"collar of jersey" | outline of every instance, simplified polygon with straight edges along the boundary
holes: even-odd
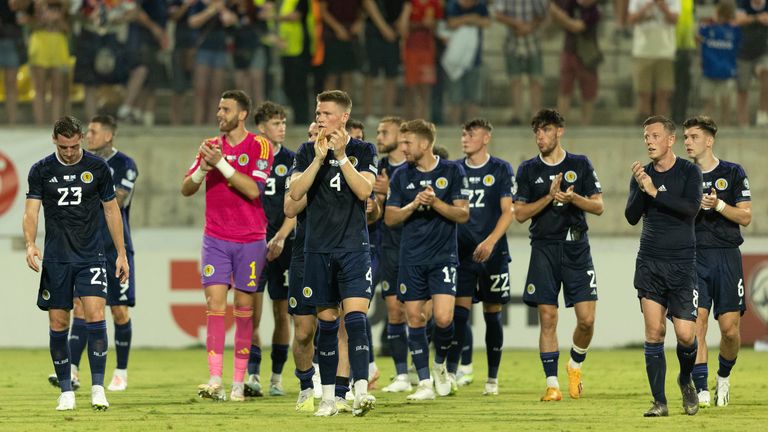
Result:
[[[416,168],[416,169],[421,172],[430,172],[437,168],[437,167],[439,164],[440,160],[440,156],[436,155],[435,154],[436,161],[435,165],[431,168],[430,169],[425,171],[421,170],[417,165]]]
[[[548,166],[556,166],[560,164],[564,161],[568,154],[568,152],[566,151],[564,151],[564,155],[562,159],[559,161],[553,164],[547,163],[542,157],[541,152],[538,156],[542,163],[543,163]]]
[[[489,154],[487,154],[487,159],[481,164],[477,166],[472,165],[469,161],[469,158],[465,158],[465,163],[467,166],[468,167],[474,169],[478,169],[483,167],[490,161],[491,155]]]
[[[60,163],[65,166],[73,166],[80,162],[83,159],[84,155],[84,151],[81,147],[80,152],[80,157],[77,161],[70,164],[68,164],[61,160],[57,151],[55,152],[54,153],[59,163]]]
[[[712,172],[719,166],[720,162],[721,161],[717,158],[715,158],[716,162],[716,163],[713,167],[713,168],[707,171],[702,171],[703,174],[707,174]]]

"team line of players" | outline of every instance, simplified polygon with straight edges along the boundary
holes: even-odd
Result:
[[[206,218],[201,273],[208,303],[207,348],[210,378],[198,394],[218,400],[226,399],[222,381],[226,292],[235,287],[235,357],[231,400],[261,395],[259,323],[263,290],[270,292],[275,318],[270,395],[282,395],[281,372],[288,352],[289,312],[294,318],[293,353],[301,389],[296,410],[314,412],[314,393],[322,399],[315,415],[332,416],[340,410],[363,416],[375,406],[375,398],[367,392],[379,375],[372,354],[368,307],[375,286],[380,282],[388,313],[387,333],[397,375],[384,391],[411,391],[406,355],[410,352],[419,382],[408,400],[428,400],[454,393],[461,380],[457,375],[473,300],[483,302],[488,368],[484,394],[498,395],[497,377],[503,344],[501,308],[510,298],[506,230],[515,218],[521,223],[530,219],[531,259],[522,299],[540,312],[540,356],[548,383],[542,401],[561,400],[557,376],[559,351],[556,333],[559,291],[562,285],[566,307],[574,307],[577,319],[567,370],[571,398],[582,397],[581,369],[593,332],[597,284],[591,258],[584,212],[603,213],[600,181],[587,157],[566,152],[560,144],[566,121],[554,110],[541,110],[531,121],[540,155],[522,163],[515,178],[510,164],[487,154],[493,126],[481,118],[466,123],[462,130],[463,160],[452,162],[434,155],[435,127],[422,120],[383,119],[377,130],[378,151],[386,154],[379,162],[374,145],[350,136],[345,127],[353,103],[343,91],[329,91],[318,95],[316,122],[309,129],[309,140],[293,153],[282,145],[285,138],[285,112],[270,102],[257,108],[254,118],[261,134],[250,133],[244,127],[251,103],[243,92],[231,91],[223,94],[217,110],[221,137],[203,142],[182,186],[183,195],[192,195],[206,182]],[[704,336],[712,302],[723,333],[715,399],[718,406],[728,403],[728,376],[738,353],[738,319],[744,308],[739,246],[742,241],[739,226],[750,222],[750,196],[747,178],[739,165],[715,159],[712,148],[718,127],[705,116],[685,122],[685,149],[695,164],[676,157],[671,149],[675,141],[675,124],[662,117],[652,117],[643,124],[650,165],[634,164],[626,217],[632,225],[644,218],[635,282],[646,324],[646,361],[654,402],[646,416],[667,415],[664,379],[663,339],[666,314],[672,318],[677,335],[683,405],[688,415],[709,404]],[[430,372],[427,321],[433,320],[435,356]],[[345,399],[351,377],[354,387],[351,407]]]

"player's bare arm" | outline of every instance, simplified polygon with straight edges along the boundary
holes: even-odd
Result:
[[[574,186],[572,185],[565,191],[558,191],[555,196],[555,201],[565,204],[571,204],[586,212],[600,216],[604,210],[604,206],[602,197],[602,193],[595,194],[588,197],[582,196],[574,192]]]
[[[40,250],[36,244],[36,239],[38,227],[39,213],[42,201],[38,199],[26,199],[22,225],[26,248],[26,261],[28,266],[37,273],[40,270],[38,261],[42,261],[43,256]]]
[[[432,208],[438,213],[455,223],[465,223],[470,219],[469,200],[453,200],[451,204],[445,202],[436,197],[434,197],[431,204]]]
[[[382,212],[381,211],[381,207],[376,199],[368,198],[366,201],[366,220],[368,225],[375,223],[381,216]]]
[[[299,200],[295,200],[290,197],[290,190],[286,192],[284,203],[284,211],[286,218],[295,218],[299,214],[306,208],[307,204],[307,199],[306,194]],[[289,180],[289,185],[292,186],[293,184],[293,180],[302,173],[294,173]]]
[[[387,206],[384,215],[384,221],[386,225],[391,227],[399,225],[406,221],[420,206],[418,196],[415,200],[403,207],[391,206]]]
[[[117,187],[115,191],[116,195],[116,198],[118,206],[121,209],[126,207],[128,203],[127,200],[130,195],[130,191],[124,189],[118,188]]]
[[[272,261],[281,255],[284,248],[284,244],[285,240],[295,228],[296,220],[294,217],[286,217],[281,227],[272,239],[270,239],[267,245],[268,250],[267,255],[267,260]]]
[[[116,268],[116,272],[115,276],[119,279],[121,283],[125,283],[128,279],[129,275],[129,267],[127,259],[123,235],[123,224],[120,210],[115,199],[102,203],[104,211],[106,223],[117,252]]]
[[[346,155],[346,147],[349,140],[349,135],[345,129],[341,128],[331,133],[329,137],[329,148],[332,149],[334,157],[339,163],[340,170],[351,190],[360,201],[364,201],[368,199],[372,193],[375,180],[374,174],[367,172],[360,173],[351,163],[348,163],[348,159]]]
[[[328,149],[328,141],[326,138],[326,132],[325,128],[321,128],[319,133],[314,143],[315,157],[305,171],[301,172],[297,172],[292,175],[289,196],[294,201],[299,201],[303,198],[306,199],[306,195],[314,182],[316,176],[323,164],[327,155]]]
[[[559,173],[552,181],[549,193],[536,201],[528,203],[518,201],[514,203],[514,212],[515,218],[519,223],[523,223],[542,211],[554,201],[556,193],[560,191],[560,186],[562,179],[562,173]]]
[[[735,206],[728,205],[723,201],[718,199],[716,191],[713,187],[709,194],[704,194],[702,198],[701,209],[716,209],[720,208],[719,212],[727,219],[738,224],[747,227],[751,222],[751,202],[749,201],[738,202]]]
[[[218,169],[234,188],[251,200],[258,199],[261,194],[260,190],[256,182],[250,177],[235,170],[223,157],[220,146],[209,146],[205,145],[201,147],[201,156],[209,165]]]
[[[501,215],[494,229],[476,248],[473,253],[473,260],[480,263],[487,261],[492,253],[497,242],[505,236],[508,229],[514,219],[514,205],[511,197],[502,197],[500,200]]]
[[[185,177],[182,185],[181,192],[183,196],[190,196],[195,194],[200,188],[208,172],[212,170],[212,166],[205,161],[201,156],[200,158],[201,152],[198,156],[200,159],[200,163],[197,170],[190,175]],[[202,151],[203,147],[209,145],[204,141],[198,150],[198,153]]]

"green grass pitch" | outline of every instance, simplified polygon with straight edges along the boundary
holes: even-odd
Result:
[[[81,375],[83,388],[77,392],[77,411],[61,413],[54,410],[58,392],[45,381],[52,368],[47,350],[0,350],[3,375],[0,384],[0,431],[92,431],[107,432],[130,431],[340,431],[463,431],[620,431],[624,430],[669,431],[730,430],[742,432],[765,429],[768,424],[768,353],[757,353],[750,349],[742,350],[731,378],[731,404],[724,408],[708,408],[691,417],[682,414],[680,391],[674,382],[679,367],[674,351],[668,350],[667,394],[671,417],[646,419],[641,415],[650,405],[651,396],[646,379],[643,352],[639,350],[591,350],[584,365],[584,397],[579,400],[568,399],[565,369],[567,350],[562,350],[560,362],[560,381],[565,397],[561,402],[539,403],[545,384],[537,351],[508,350],[504,352],[500,376],[500,396],[482,397],[486,354],[481,350],[475,353],[475,383],[461,388],[458,395],[430,402],[406,403],[404,394],[387,394],[376,390],[377,408],[362,419],[346,414],[327,419],[293,411],[298,387],[291,360],[285,365],[284,382],[288,395],[281,397],[264,397],[240,403],[228,402],[216,403],[196,397],[196,386],[208,379],[204,348],[184,350],[135,350],[131,353],[128,391],[120,393],[106,392],[111,405],[107,412],[93,412],[90,407],[90,379],[85,356]],[[393,373],[393,365],[388,357],[376,360],[382,370],[381,389]],[[231,380],[231,349],[225,356],[225,384]],[[266,350],[262,367],[264,381],[269,381],[270,359]],[[710,386],[712,386],[716,367],[716,351],[710,353]],[[114,354],[109,352],[107,381],[114,365]]]

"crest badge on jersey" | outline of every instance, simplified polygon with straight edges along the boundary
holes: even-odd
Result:
[[[281,176],[281,177],[286,175],[288,171],[287,167],[285,165],[281,164],[279,165],[277,165],[274,170],[276,174],[276,175]]]
[[[358,159],[357,158],[353,156],[349,156],[348,159],[350,163],[351,163],[353,167],[357,167],[358,163]]]
[[[292,308],[296,308],[297,304],[297,301],[295,297],[290,297],[289,302],[289,306]]]
[[[126,172],[126,177],[129,181],[133,181],[135,180],[137,176],[137,172],[136,171],[132,169],[128,169]]]
[[[204,266],[203,270],[203,274],[205,277],[209,277],[212,276],[215,272],[215,267],[212,265],[208,264]]]
[[[444,177],[440,177],[436,180],[435,184],[437,188],[441,189],[445,189],[448,185],[448,180]]]
[[[527,293],[530,295],[534,294],[536,290],[535,285],[533,284],[528,284],[526,288]]]
[[[743,183],[745,189],[749,189],[750,188],[748,179],[746,178],[744,178]]]
[[[237,160],[239,165],[241,166],[245,166],[248,164],[249,160],[249,159],[248,155],[244,153],[244,154],[239,155]]]
[[[382,285],[382,290],[388,292],[390,289],[390,285],[388,281],[384,281],[380,284]]]
[[[399,289],[401,294],[405,294],[407,292],[407,288],[405,284],[403,283],[401,283],[399,287]]]
[[[310,298],[312,295],[313,294],[313,290],[309,287],[304,287],[302,291],[303,296],[306,298]]]
[[[495,178],[493,175],[489,174],[483,177],[483,184],[486,186],[492,186],[495,182]]]
[[[43,300],[48,301],[50,298],[50,293],[48,290],[44,289],[42,292],[41,296]]]
[[[715,182],[715,188],[718,190],[722,191],[728,188],[728,182],[726,179],[722,178],[718,178]]]
[[[565,173],[563,178],[568,182],[570,183],[574,183],[576,181],[578,177],[575,171],[570,170]]]
[[[80,178],[83,183],[90,184],[93,180],[93,174],[89,171],[85,171],[81,174]]]
[[[257,162],[257,166],[259,170],[263,170],[262,171],[266,169],[268,165],[268,161],[264,159],[259,159]]]

